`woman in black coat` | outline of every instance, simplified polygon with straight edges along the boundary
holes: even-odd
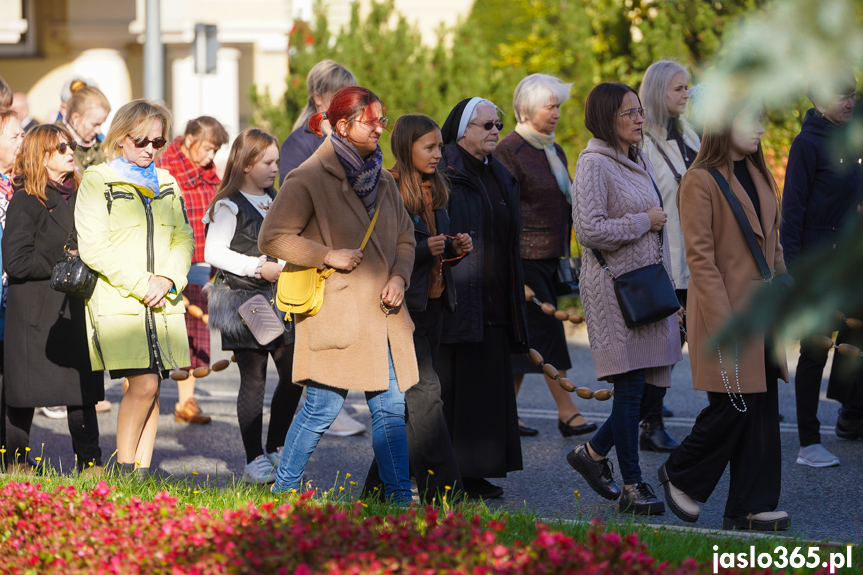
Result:
[[[16,190],[8,207],[6,226],[2,241],[3,264],[8,275],[5,351],[5,377],[7,445],[6,457],[11,471],[31,471],[26,457],[35,406],[67,405],[68,423],[78,470],[98,474],[102,464],[95,404],[104,398],[103,372],[92,372],[89,359],[83,300],[52,290],[50,280],[54,265],[61,256],[74,222],[73,210],[76,190],[80,179],[76,172],[73,155],[75,144],[67,129],[54,125],[40,125],[27,133],[16,161],[14,186]]]
[[[445,147],[442,162],[452,190],[449,203],[450,229],[467,232],[473,240],[474,251],[463,263],[453,268],[453,285],[459,299],[455,313],[445,314],[437,372],[440,377],[444,410],[467,494],[472,497],[493,498],[502,496],[503,490],[487,481],[486,477],[505,477],[507,472],[523,469],[510,352],[527,353],[526,308],[520,250],[520,216],[518,183],[505,167],[492,156],[502,125],[498,118],[498,108],[488,100],[472,98],[460,102],[447,118],[442,131]]]

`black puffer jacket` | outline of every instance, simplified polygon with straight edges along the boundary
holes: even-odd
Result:
[[[822,118],[815,108],[811,108],[806,114],[800,134],[796,137],[790,149],[783,191],[780,231],[780,241],[786,263],[792,263],[799,259],[801,253],[828,242],[834,237],[849,215],[856,212],[856,204],[861,201],[863,182],[861,175],[861,159],[857,157],[840,157],[831,151],[831,140],[846,128],[837,126]]]
[[[483,270],[485,243],[492,222],[485,222],[483,202],[487,202],[487,195],[477,180],[469,177],[456,142],[445,147],[441,164],[451,185],[451,193],[448,209],[451,233],[469,233],[473,241],[473,250],[463,263],[452,269],[452,280],[459,298],[459,304],[455,313],[445,314],[442,340],[444,344],[482,341],[484,332],[485,302]],[[499,184],[510,213],[510,225],[506,240],[507,280],[504,289],[506,296],[506,312],[511,352],[522,353],[528,351],[528,341],[526,328],[526,302],[524,296],[524,282],[520,254],[521,216],[519,206],[519,184],[503,165],[492,156],[488,156],[489,168]]]

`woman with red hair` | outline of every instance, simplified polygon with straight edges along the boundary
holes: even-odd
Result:
[[[325,281],[323,306],[315,316],[297,316],[293,382],[306,386],[307,400],[288,430],[273,492],[299,491],[305,467],[323,433],[337,417],[349,390],[364,390],[372,416],[373,447],[384,486],[384,496],[396,504],[407,504],[411,499],[405,419],[404,392],[419,380],[412,335],[415,328],[406,310],[400,309],[413,267],[415,244],[413,226],[393,177],[382,166],[383,155],[377,141],[388,123],[381,100],[368,89],[354,86],[336,92],[326,112],[311,116],[309,128],[318,135],[324,118],[334,127],[332,133],[309,160],[288,174],[259,232],[260,251],[287,262],[286,269],[319,268],[336,270]],[[358,249],[369,228],[373,229],[365,250]]]

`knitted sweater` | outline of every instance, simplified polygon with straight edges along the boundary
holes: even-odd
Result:
[[[659,200],[650,178],[652,170],[644,155],[640,153],[639,164],[634,163],[602,140],[592,139],[578,157],[572,190],[573,204],[572,214],[576,235],[582,246],[601,250],[612,272],[617,275],[658,262],[659,253],[657,233],[650,233],[650,220],[646,212],[650,207],[659,207]],[[626,328],[615,294],[612,280],[601,268],[592,253],[585,250],[580,278],[580,289],[597,378],[601,379],[639,369],[646,369],[646,382],[663,387],[670,386],[670,367],[682,358],[677,316],[634,329]],[[665,267],[671,277],[670,260],[667,232],[662,229]]]

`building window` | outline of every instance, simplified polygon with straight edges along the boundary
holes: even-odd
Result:
[[[36,55],[36,31],[35,0],[0,0],[0,13],[11,15],[0,19],[0,57],[27,57]]]

